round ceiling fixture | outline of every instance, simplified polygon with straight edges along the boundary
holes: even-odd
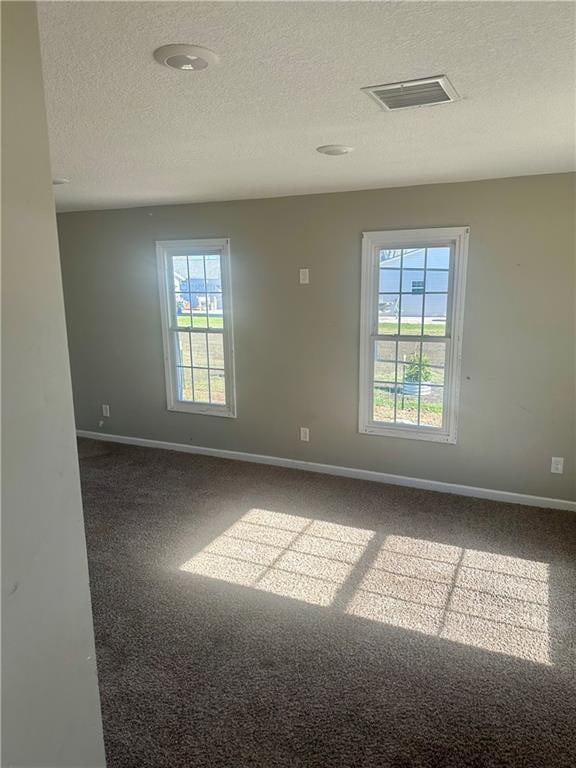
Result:
[[[154,57],[158,63],[164,66],[184,71],[195,71],[205,69],[211,64],[217,64],[219,60],[218,55],[209,49],[200,46],[187,44],[170,44],[160,47],[154,51]]]
[[[55,185],[61,185],[65,184],[70,183],[70,179],[65,177],[56,177],[52,179],[52,184]]]
[[[335,144],[333,145],[325,145],[317,147],[316,150],[318,152],[330,156],[338,156],[347,154],[355,150],[350,146]]]

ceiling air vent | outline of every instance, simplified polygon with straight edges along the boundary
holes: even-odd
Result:
[[[362,89],[378,102],[381,107],[388,111],[414,107],[431,106],[436,104],[447,103],[459,99],[458,94],[446,76],[442,75],[433,77],[403,82],[367,87]]]

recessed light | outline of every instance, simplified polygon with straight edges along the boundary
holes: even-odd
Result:
[[[354,151],[354,148],[349,146],[343,145],[336,144],[332,145],[323,145],[316,148],[316,151],[322,154],[331,156],[335,156],[344,155]]]
[[[55,185],[61,185],[65,184],[70,183],[70,179],[65,177],[56,177],[52,179],[52,184]]]
[[[219,60],[217,54],[210,50],[201,46],[185,44],[170,44],[160,47],[154,51],[154,57],[158,63],[168,67],[183,71],[196,71],[205,69],[211,64],[217,64]]]

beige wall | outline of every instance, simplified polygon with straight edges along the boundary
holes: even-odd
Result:
[[[110,403],[112,415],[103,428],[105,432],[293,458],[564,499],[574,498],[575,433],[574,420],[574,176],[569,174],[288,198],[64,214],[58,217],[78,428],[97,430],[100,403]],[[358,354],[361,232],[365,230],[455,225],[471,226],[465,319],[459,433],[457,446],[359,434],[357,428],[358,396]],[[168,412],[166,407],[154,240],[228,235],[231,239],[236,347],[238,416],[236,420]],[[551,456],[566,457],[565,475],[550,474]],[[298,267],[311,268],[311,285],[298,285]],[[300,443],[298,429],[302,424],[311,428],[311,443]]]
[[[3,2],[2,10],[2,621],[2,767],[85,768],[105,765],[98,693],[87,566],[74,429],[72,400],[54,205],[51,183],[35,5],[30,3]]]

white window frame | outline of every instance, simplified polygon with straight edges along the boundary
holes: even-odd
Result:
[[[467,227],[456,227],[364,232],[362,242],[362,268],[359,403],[359,432],[366,434],[407,438],[454,444],[457,440],[457,424],[458,418],[465,288],[469,233],[471,229]],[[383,249],[417,247],[451,246],[451,263],[450,267],[447,316],[445,337],[430,336],[378,335],[379,252]],[[446,341],[446,354],[444,386],[443,428],[429,426],[386,423],[373,421],[374,341],[396,341]]]
[[[168,410],[189,413],[233,418],[237,416],[236,405],[233,320],[230,257],[230,240],[226,238],[212,238],[210,239],[196,239],[157,241],[156,245],[162,328],[167,404]],[[182,255],[182,251],[188,249],[192,250],[217,249],[221,251],[220,264],[222,289],[223,321],[223,339],[226,404],[192,402],[179,400],[177,396],[175,333],[187,329],[173,326],[172,298],[173,288],[173,278],[171,260],[173,255]],[[204,329],[208,334],[211,329]]]

